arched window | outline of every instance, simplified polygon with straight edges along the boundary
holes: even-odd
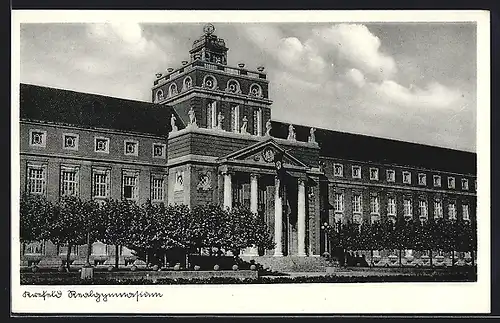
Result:
[[[227,82],[226,91],[232,93],[241,93],[240,86],[239,82],[233,79],[232,79]]]
[[[188,76],[184,78],[183,83],[183,89],[184,91],[190,89],[192,86],[192,80],[190,76]]]
[[[254,83],[250,86],[250,90],[249,95],[258,97],[262,97],[262,87],[261,89],[260,85]]]
[[[157,91],[156,94],[156,102],[163,100],[164,96],[163,92],[161,89]]]
[[[211,75],[206,75],[203,80],[203,87],[206,88],[211,89],[215,89],[217,85],[217,82],[215,78]]]
[[[175,83],[172,83],[169,88],[169,97],[174,96],[178,94],[177,87]]]

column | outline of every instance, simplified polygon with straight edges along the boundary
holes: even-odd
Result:
[[[275,225],[274,240],[276,244],[274,254],[274,256],[283,256],[282,247],[282,199],[279,195],[280,180],[276,176],[275,185]]]
[[[258,213],[258,175],[256,174],[250,174],[250,211],[254,213]]]
[[[298,182],[298,206],[297,210],[298,214],[297,222],[298,244],[298,256],[306,256],[305,247],[305,240],[306,236],[305,232],[306,226],[305,220],[306,221],[305,195],[305,180],[299,177]]]
[[[223,171],[224,181],[224,197],[223,204],[224,208],[232,208],[232,186],[231,173],[227,171],[225,171],[224,173]]]
[[[258,210],[258,174],[252,174],[254,173],[250,174],[250,211],[258,216],[257,214]],[[244,252],[245,255],[252,256],[258,256],[258,250],[256,246],[254,244],[254,246],[247,248]]]

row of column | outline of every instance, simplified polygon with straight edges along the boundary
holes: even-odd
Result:
[[[297,221],[298,249],[298,256],[306,256],[305,245],[306,231],[305,180],[302,178],[298,178],[298,201],[297,210],[298,214]],[[275,179],[275,224],[274,241],[276,245],[274,252],[274,256],[283,256],[282,242],[283,232],[283,226],[282,222],[283,212],[283,203],[282,198],[279,194],[280,180],[277,176]],[[258,208],[258,174],[250,174],[250,211],[257,214]],[[223,204],[225,208],[232,208],[232,178],[230,172],[224,172],[224,195]],[[251,248],[248,251],[248,255],[258,255],[257,248]]]

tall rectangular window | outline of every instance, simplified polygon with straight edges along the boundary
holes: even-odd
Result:
[[[108,198],[110,195],[110,171],[107,169],[94,169],[93,172],[93,197],[98,198]]]
[[[435,200],[434,203],[434,218],[442,218],[443,216],[442,201],[440,200]]]
[[[467,204],[463,204],[462,207],[462,216],[463,220],[470,220],[469,213],[469,205]]]
[[[207,107],[207,128],[209,128],[213,129],[217,128],[217,110],[216,101],[213,101],[209,103]]]
[[[370,197],[370,208],[371,214],[379,214],[379,197],[374,195]]]
[[[352,178],[356,178],[360,179],[361,177],[361,167],[359,166],[352,166]]]
[[[79,180],[79,173],[77,167],[72,167],[62,166],[61,169],[61,193],[60,191],[61,196],[78,196]]]
[[[40,165],[28,164],[28,192],[32,194],[37,194],[44,195],[46,192],[47,177],[46,170],[46,165]]]
[[[456,206],[454,202],[450,202],[448,205],[448,215],[449,219],[454,220],[456,219]]]
[[[469,188],[468,183],[468,179],[462,179],[461,184],[462,182],[462,190],[467,190],[469,189],[468,186]]]
[[[340,213],[344,211],[344,197],[343,193],[335,193],[335,212],[339,212]]]
[[[124,171],[122,175],[122,196],[124,199],[137,200],[138,196],[138,173],[134,171]]]
[[[362,209],[361,202],[361,195],[357,194],[356,193],[353,197],[353,213],[361,213]]]
[[[253,134],[258,136],[262,136],[262,110],[260,109],[256,109],[254,110],[253,111]]]
[[[231,110],[231,119],[232,131],[236,133],[239,133],[240,129],[240,109],[238,105],[234,106],[233,106]]]
[[[425,200],[419,200],[419,206],[420,218],[427,218],[428,216],[427,201]]]
[[[388,198],[388,204],[387,213],[392,216],[396,215],[396,199],[392,196]]]
[[[452,189],[455,188],[455,178],[453,177],[448,177],[448,188]]]
[[[164,178],[161,176],[153,176],[152,179],[151,188],[152,186],[151,193],[151,200],[159,202],[164,201]]]
[[[406,197],[403,201],[403,205],[404,217],[412,217],[412,203],[411,199],[407,198]]]
[[[406,184],[411,184],[411,173],[406,171],[403,171],[402,173],[403,183]]]
[[[378,172],[378,168],[370,168],[370,180],[378,180],[379,178]]]
[[[334,164],[334,176],[342,177],[343,175],[343,165],[341,164]]]
[[[393,170],[387,170],[386,173],[387,178],[387,182],[394,182],[395,180],[395,171]]]

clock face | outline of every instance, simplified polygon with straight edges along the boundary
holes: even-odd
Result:
[[[267,162],[273,162],[274,158],[274,151],[270,148],[269,147],[265,149],[264,150],[262,154],[263,155],[263,159]]]

